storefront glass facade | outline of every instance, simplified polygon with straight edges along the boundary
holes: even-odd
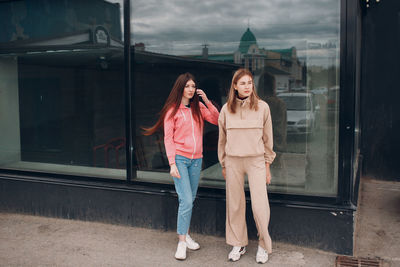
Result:
[[[124,45],[124,1],[6,1],[0,3],[0,20],[6,27],[0,38],[0,126],[2,134],[0,141],[0,169],[104,178],[166,184],[172,183],[161,133],[147,137],[142,134],[142,128],[153,124],[177,76],[189,71],[196,77],[198,86],[203,89],[219,110],[224,105],[233,72],[241,66],[253,71],[258,95],[270,105],[274,128],[276,159],[272,166],[272,183],[268,191],[285,194],[336,197],[338,190],[339,115],[341,14],[339,1],[258,1],[254,2],[232,1],[223,2],[207,1],[189,3],[177,1],[130,1],[131,48],[131,85],[128,89],[124,81],[125,60]],[[217,156],[218,127],[206,123],[204,131],[203,168],[200,186],[204,188],[221,188],[225,186]],[[134,172],[130,178],[125,170],[132,165],[126,158],[127,146],[126,127],[132,127],[132,152]],[[130,112],[134,120],[126,120],[126,91],[132,90],[134,96]]]
[[[158,119],[157,114],[163,105],[176,78],[181,73],[190,72],[195,75],[198,84],[219,109],[225,103],[233,72],[241,66],[250,69],[254,75],[258,95],[270,105],[274,130],[274,148],[278,155],[272,166],[272,184],[269,188],[269,192],[325,196],[335,196],[337,192],[338,130],[340,51],[340,2],[335,0],[318,2],[268,1],[228,1],[224,2],[206,1],[184,4],[180,1],[149,1],[131,0],[132,44],[135,48],[133,73],[134,77],[136,120],[136,141],[138,165],[137,180],[171,183],[169,168],[163,145],[162,134],[146,137],[141,134],[140,126],[150,126]],[[204,133],[204,153],[201,186],[221,188],[225,186],[217,156],[218,127],[207,123]]]

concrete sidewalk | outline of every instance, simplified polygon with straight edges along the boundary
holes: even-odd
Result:
[[[355,227],[355,235],[354,254],[356,257],[371,258],[379,258],[384,260],[386,266],[400,267],[400,182],[382,181],[365,177],[361,179],[358,204]]]
[[[177,243],[177,238],[175,232],[170,232],[117,225],[61,219],[16,214],[0,213],[0,266],[188,266],[260,266],[255,261],[255,255],[257,247],[256,241],[250,241],[247,252],[239,261],[234,263],[227,261],[227,255],[231,246],[225,245],[225,238],[196,234],[191,235],[200,243],[202,248],[198,251],[188,253],[187,261],[178,261],[174,259],[174,255]],[[378,257],[384,260],[383,266],[400,266],[400,183],[380,181],[364,178],[361,181],[358,207],[356,217],[354,255],[359,257],[374,258]],[[265,266],[305,266],[309,267],[320,266],[334,266],[336,254],[277,242],[273,242],[273,251],[268,262]]]
[[[260,266],[255,261],[255,256],[257,245],[256,241],[250,241],[247,252],[239,261],[234,263],[227,261],[227,255],[230,249],[225,243],[225,238],[195,234],[192,235],[202,246],[200,250],[188,253],[187,261],[178,261],[174,259],[174,255],[177,243],[177,238],[175,232],[166,232],[155,230],[107,224],[61,219],[16,214],[0,213],[0,266],[7,266],[189,266]],[[274,242],[274,251],[270,256],[270,261],[264,266],[334,266],[335,254],[322,251]]]

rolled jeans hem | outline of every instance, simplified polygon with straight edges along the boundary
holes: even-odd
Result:
[[[188,232],[184,233],[181,233],[177,231],[177,234],[180,235],[187,235]]]

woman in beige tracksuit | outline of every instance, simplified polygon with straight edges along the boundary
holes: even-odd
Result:
[[[220,113],[218,122],[219,128],[218,156],[222,169],[223,175],[226,180],[226,242],[234,247],[227,258],[236,262],[246,251],[245,247],[248,243],[247,229],[245,217],[246,201],[244,191],[244,174],[248,175],[252,207],[253,213],[259,236],[259,245],[255,260],[259,263],[265,263],[268,259],[268,253],[272,252],[271,240],[268,230],[270,211],[266,187],[271,181],[270,166],[274,159],[272,125],[270,112],[268,104],[258,98],[256,93],[251,72],[245,69],[240,69],[234,74],[227,103],[223,107]]]

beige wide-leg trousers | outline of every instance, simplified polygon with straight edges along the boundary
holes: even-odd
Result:
[[[244,189],[244,179],[245,173],[247,173],[250,190],[252,210],[258,232],[259,240],[259,245],[265,249],[268,253],[272,253],[272,242],[268,230],[270,215],[270,210],[266,186],[266,174],[265,161],[263,156],[247,157],[238,157],[226,156],[225,162],[226,172],[226,243],[232,246],[244,246],[248,245],[248,238],[246,221],[245,217],[246,209],[246,203]]]

